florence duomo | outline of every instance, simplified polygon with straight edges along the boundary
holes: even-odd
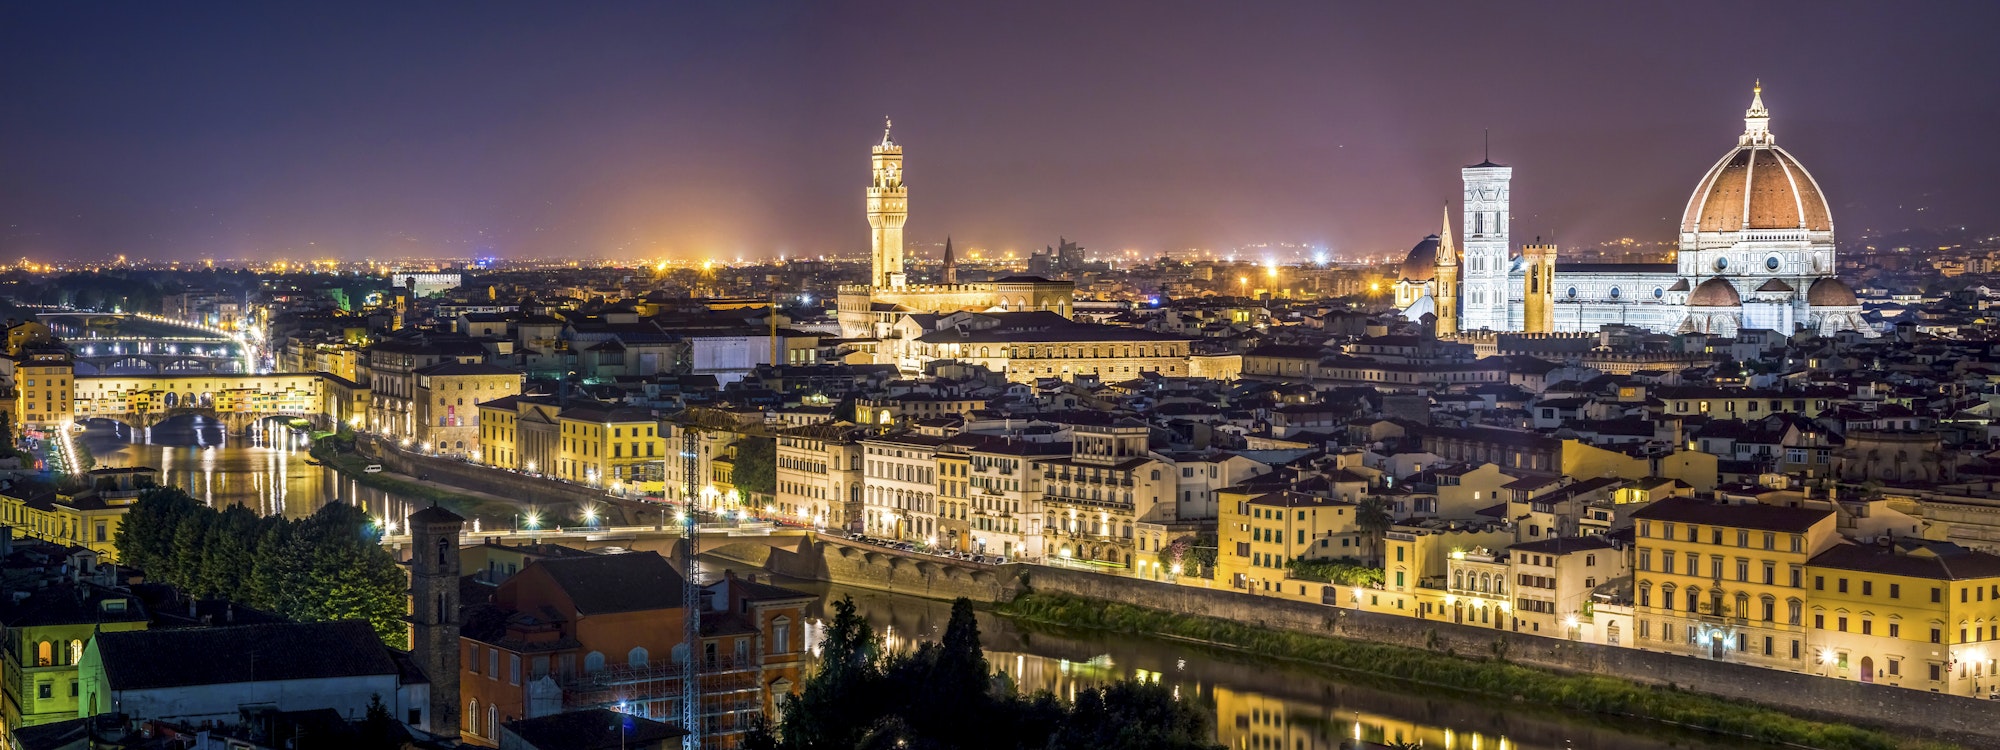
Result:
[[[1835,243],[1831,213],[1820,185],[1791,153],[1778,146],[1760,83],[1754,87],[1738,143],[1703,174],[1686,203],[1679,226],[1678,247],[1673,263],[1561,263],[1556,246],[1535,241],[1512,251],[1510,225],[1512,167],[1486,161],[1463,168],[1462,253],[1453,248],[1448,209],[1444,230],[1421,241],[1401,264],[1394,302],[1410,320],[1433,314],[1438,335],[1475,332],[1594,332],[1607,323],[1634,326],[1660,333],[1698,333],[1731,336],[1744,329],[1765,329],[1787,334],[1804,329],[1826,335],[1842,331],[1871,332],[1852,287],[1835,276]],[[1455,301],[1458,310],[1440,308]]]

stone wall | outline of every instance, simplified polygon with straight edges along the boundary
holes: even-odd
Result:
[[[499,496],[546,508],[563,504],[594,504],[609,514],[622,516],[624,505],[607,496],[604,491],[477,465],[454,459],[429,457],[403,451],[373,437],[363,437],[360,443],[368,455],[376,456],[386,470],[412,477],[427,476],[438,483]],[[607,520],[614,525],[651,522],[659,519],[615,517]]]
[[[1502,653],[1512,663],[1561,671],[1614,677],[1652,685],[1669,685],[1726,698],[1751,701],[1797,714],[1886,727],[1954,741],[1973,747],[2000,748],[2000,723],[1994,722],[1994,702],[1647,651],[1564,640],[1251,595],[1229,591],[1190,587],[1049,567],[1015,571],[1005,578],[1038,592],[1061,593],[1182,614],[1213,617],[1271,629],[1330,636],[1479,657]]]
[[[802,546],[799,551],[774,549],[764,566],[771,572],[790,577],[825,581],[935,599],[952,599],[964,597],[983,602],[1004,601],[1013,597],[1016,586],[1013,582],[1017,574],[1009,569],[1021,566],[997,566],[950,560],[930,555],[914,554],[849,540],[827,537]]]

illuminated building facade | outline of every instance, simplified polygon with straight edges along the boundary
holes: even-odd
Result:
[[[1462,169],[1464,254],[1456,292],[1458,328],[1465,331],[1594,331],[1607,324],[1633,325],[1664,333],[1698,332],[1732,336],[1740,329],[1811,330],[1827,335],[1844,330],[1869,331],[1852,288],[1835,277],[1834,236],[1828,203],[1817,182],[1790,153],[1776,145],[1759,87],[1745,116],[1745,129],[1736,146],[1706,172],[1685,206],[1674,263],[1557,263],[1555,246],[1537,242],[1516,255],[1511,252],[1511,168],[1487,161]],[[1395,290],[1395,302],[1411,320],[1439,311],[1440,285],[1449,283],[1439,264],[1438,238],[1433,235],[1411,250]]]

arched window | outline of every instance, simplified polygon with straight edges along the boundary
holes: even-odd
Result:
[[[479,709],[479,702],[476,697],[469,700],[467,711],[467,726],[471,734],[480,737]]]
[[[603,670],[605,663],[605,657],[601,652],[593,651],[586,656],[585,663],[585,672],[588,674],[593,674]]]
[[[499,721],[499,717],[497,711],[497,705],[489,704],[487,711],[487,737],[498,737]]]
[[[84,645],[83,641],[79,639],[73,639],[69,645],[69,659],[68,664],[73,665],[79,664],[83,655]]]
[[[37,648],[37,666],[54,666],[54,657],[53,644],[48,641],[43,641],[38,643]]]
[[[442,572],[448,564],[448,553],[450,549],[450,540],[442,538],[437,541],[437,564]]]
[[[649,657],[647,649],[643,647],[634,647],[628,654],[628,666],[635,668],[644,667],[648,665]]]
[[[1452,587],[1456,589],[1464,589],[1463,574],[1463,570],[1453,571],[1453,582]]]

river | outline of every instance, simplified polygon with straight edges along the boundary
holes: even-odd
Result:
[[[421,507],[406,499],[355,482],[330,469],[309,462],[307,435],[267,421],[268,429],[249,437],[228,437],[219,422],[197,418],[179,418],[154,427],[146,442],[134,442],[129,428],[106,421],[89,421],[78,442],[90,449],[98,467],[147,466],[161,470],[160,483],[184,488],[190,495],[216,508],[239,504],[262,514],[304,519],[332,500],[358,505],[372,516],[402,519]]]
[[[1375,742],[1422,742],[1424,747],[1452,750],[1523,750],[1712,748],[1765,748],[1772,747],[1659,725],[1617,722],[1504,702],[1447,695],[1391,684],[1366,684],[1326,671],[1165,640],[1045,627],[983,612],[977,615],[989,662],[1027,692],[1046,690],[1063,696],[1117,679],[1136,678],[1164,683],[1214,717],[1218,742],[1234,750],[1335,750],[1354,737]],[[161,470],[163,483],[180,486],[211,506],[243,505],[263,514],[303,518],[330,501],[357,503],[372,515],[401,519],[418,508],[410,501],[359,484],[327,468],[309,463],[304,434],[282,429],[249,438],[226,438],[219,424],[180,419],[155,428],[148,442],[133,443],[127,430],[92,422],[81,438],[102,466],[150,466]],[[949,603],[817,582],[778,581],[785,585],[822,594],[821,619],[829,615],[828,602],[849,595],[893,649],[940,638],[949,616]],[[759,570],[713,558],[711,572],[733,567],[745,574]]]
[[[1143,679],[1171,686],[1182,699],[1195,702],[1214,717],[1218,742],[1234,750],[1339,750],[1343,741],[1358,738],[1374,742],[1422,742],[1424,747],[1454,750],[1567,750],[1593,748],[1660,750],[1667,748],[1768,748],[1772,746],[1654,724],[1606,720],[1501,701],[1449,695],[1390,683],[1368,684],[1326,671],[1174,641],[1040,626],[981,611],[978,620],[988,661],[1026,692],[1046,690],[1067,697],[1079,690],[1119,679]],[[780,579],[775,583],[823,595],[821,619],[831,616],[830,602],[849,595],[891,649],[906,649],[926,640],[939,640],[949,617],[950,603],[825,583]],[[723,559],[709,559],[709,572],[735,568],[741,575],[762,571]]]

